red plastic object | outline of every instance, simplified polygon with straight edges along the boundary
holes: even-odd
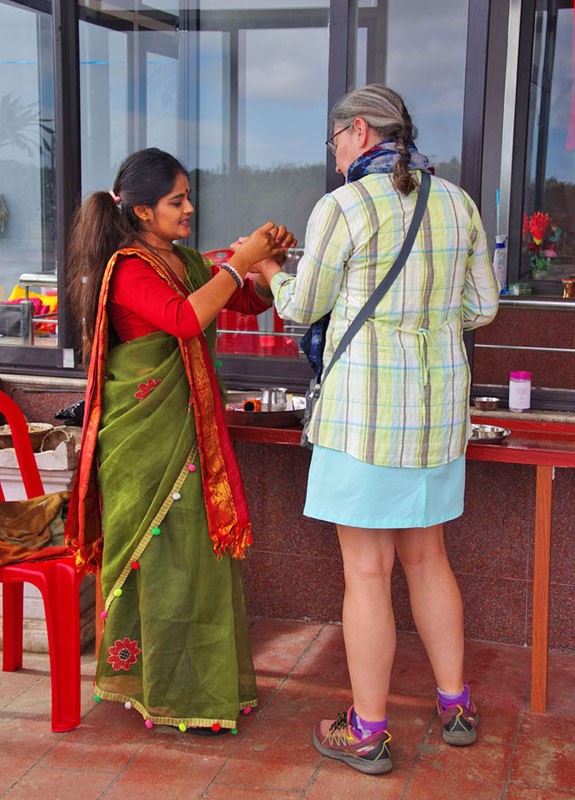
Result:
[[[233,251],[229,249],[222,248],[203,252],[204,256],[212,261],[215,265],[219,266],[233,256]]]
[[[50,663],[52,698],[52,732],[64,732],[76,728],[80,722],[80,608],[79,595],[80,577],[76,571],[73,557],[64,556],[56,558],[0,566],[0,581],[3,585],[3,655],[2,670],[11,672],[23,667],[23,583],[27,582],[36,586],[41,593],[44,603]],[[44,494],[44,489],[32,448],[25,418],[16,403],[0,390],[0,410],[10,428],[23,483],[28,498]],[[0,486],[0,494],[3,501],[4,495]]]
[[[219,313],[217,323],[219,329],[233,332],[220,334],[217,343],[217,350],[219,354],[269,355],[273,356],[298,357],[299,353],[298,345],[291,339],[284,339],[280,337],[266,336],[266,334],[254,335],[245,335],[246,331],[255,333],[259,330],[255,316],[224,309]],[[233,250],[223,248],[204,252],[203,255],[209,259],[218,267],[233,255]],[[283,321],[274,308],[274,333],[282,333],[284,329]]]
[[[218,314],[217,326],[219,330],[242,331],[258,331],[257,321],[254,316],[242,314],[237,312],[224,309]],[[242,336],[237,333],[225,334],[218,336],[218,353],[257,352],[257,337]],[[218,267],[233,255],[233,250],[223,248],[204,252],[203,255],[209,259]]]

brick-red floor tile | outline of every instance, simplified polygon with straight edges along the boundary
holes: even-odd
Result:
[[[88,652],[82,659],[82,725],[66,734],[51,734],[49,664],[47,655],[25,654],[25,669],[16,673],[0,673],[0,799],[18,800],[42,796],[54,800],[125,800],[126,796],[143,800],[164,796],[203,800],[347,800],[356,796],[366,800],[435,800],[446,796],[478,800],[575,800],[575,654],[551,652],[549,670],[549,713],[535,716],[529,712],[530,649],[468,640],[466,648],[466,677],[480,711],[479,741],[471,748],[450,748],[443,742],[435,708],[435,683],[421,643],[415,634],[399,633],[388,708],[394,769],[389,775],[365,776],[341,763],[322,757],[313,747],[311,733],[316,719],[329,718],[352,703],[341,626],[258,618],[251,627],[260,698],[259,708],[238,720],[238,736],[201,737],[162,725],[146,730],[140,715],[118,703],[93,702],[94,657]]]

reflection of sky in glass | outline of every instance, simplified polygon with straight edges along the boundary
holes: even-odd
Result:
[[[219,32],[211,32],[207,31],[201,33],[199,39],[199,69],[201,78],[199,82],[199,119],[201,123],[199,130],[199,142],[198,163],[204,168],[221,171],[228,163],[227,154],[224,153],[224,133],[223,114],[224,110],[223,83],[223,35]]]
[[[156,146],[175,154],[177,150],[177,93],[178,89],[177,72],[177,60],[158,55],[152,52],[147,52],[146,117],[146,144],[151,147]],[[151,34],[149,38],[158,36],[158,34]]]
[[[386,75],[369,76],[369,80],[385,83],[403,96],[419,134],[417,141],[418,148],[429,156],[433,163],[461,158],[462,121],[463,109],[468,3],[464,0],[435,0],[426,4],[427,13],[421,14],[421,0],[389,0],[378,13],[388,14],[387,39],[381,46],[387,46]],[[366,32],[364,28],[358,32],[358,66],[357,85],[365,84]],[[361,2],[360,7],[375,5],[369,2]]]
[[[298,165],[324,162],[325,156],[328,33],[326,29],[300,29],[293,30],[248,31],[245,38],[245,116],[243,164],[249,166],[270,167],[289,164]]]
[[[326,118],[328,36],[325,27],[316,29],[252,30],[240,32],[239,95],[239,145],[241,165],[266,169],[279,165],[323,162]],[[223,123],[224,104],[223,81],[223,38],[221,34],[206,31],[200,34],[199,64],[200,120],[200,163],[202,168],[219,170],[228,165],[228,155],[224,152]]]
[[[50,227],[54,212],[55,194],[43,190],[49,183],[49,175],[41,174],[41,167],[51,167],[51,157],[41,144],[52,141],[50,135],[41,136],[40,117],[52,130],[54,125],[54,110],[51,18],[42,12],[0,3],[0,107],[0,192],[2,196],[5,227],[0,238],[0,299],[7,297],[23,271],[34,272],[44,268],[55,269],[54,257],[48,255],[44,264],[43,233],[50,235],[54,229]],[[44,60],[39,57],[39,49],[43,52]]]
[[[571,102],[571,73],[573,9],[560,9],[558,13],[556,45],[552,79],[546,172],[546,179],[553,177],[563,181],[575,183],[575,151],[566,150],[566,142]]]
[[[323,164],[327,114],[327,68],[328,30],[322,27],[313,29],[240,30],[238,156],[240,165],[266,169],[285,164]],[[374,0],[361,0],[359,7],[371,13],[387,15],[388,41],[378,43],[387,49],[386,75],[376,77],[402,93],[420,132],[417,145],[436,162],[460,158],[467,13],[467,2],[459,0],[432,0],[433,12],[421,17],[419,0],[389,0],[380,7]],[[230,122],[224,81],[226,34],[202,30],[198,37],[198,59],[199,123],[197,149],[188,159],[205,169],[223,170],[230,165],[225,129]],[[167,148],[176,148],[175,127],[166,120],[176,114],[177,77],[170,59],[148,55],[147,130],[150,145],[162,141]],[[242,0],[233,3],[228,0],[204,0],[198,3],[182,3],[182,8],[192,7],[200,10],[200,27],[203,13],[228,11],[231,25],[241,21],[241,11],[262,11],[262,20],[266,10],[327,8],[328,0]],[[357,86],[374,77],[365,75],[367,36],[365,27],[357,32]],[[181,8],[171,0],[155,0],[150,6],[178,16]],[[119,3],[110,2],[108,7],[134,9],[133,0]]]
[[[127,36],[123,33],[80,22],[80,81],[82,160],[82,191],[84,196],[88,193],[111,186],[119,166],[128,153],[127,62]]]

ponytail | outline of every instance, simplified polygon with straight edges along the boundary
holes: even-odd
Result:
[[[133,240],[134,232],[126,217],[119,209],[110,193],[101,191],[93,194],[77,209],[74,219],[68,247],[67,274],[69,278],[68,291],[79,337],[82,341],[85,364],[88,358],[94,336],[101,282],[107,263],[115,251],[128,244]]]
[[[414,178],[413,173],[408,169],[411,157],[408,147],[409,143],[401,134],[396,137],[396,146],[399,157],[394,166],[392,181],[396,189],[404,195],[409,195],[418,185]]]

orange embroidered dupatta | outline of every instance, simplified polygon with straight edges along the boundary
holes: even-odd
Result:
[[[201,466],[203,490],[209,534],[214,551],[220,557],[227,553],[236,558],[242,558],[251,541],[251,526],[244,489],[227,426],[216,377],[204,335],[187,340],[178,339],[183,365],[190,387]],[[135,255],[146,261],[174,290],[185,296],[180,285],[159,260],[145,250],[129,247],[116,252],[109,261],[102,280],[95,334],[88,375],[84,424],[79,462],[71,497],[65,533],[67,542],[75,554],[78,570],[91,573],[101,565],[103,539],[102,534],[96,458],[98,433],[102,414],[102,402],[107,360],[109,328],[107,305],[111,276],[119,255]],[[179,248],[189,264],[195,251]]]

